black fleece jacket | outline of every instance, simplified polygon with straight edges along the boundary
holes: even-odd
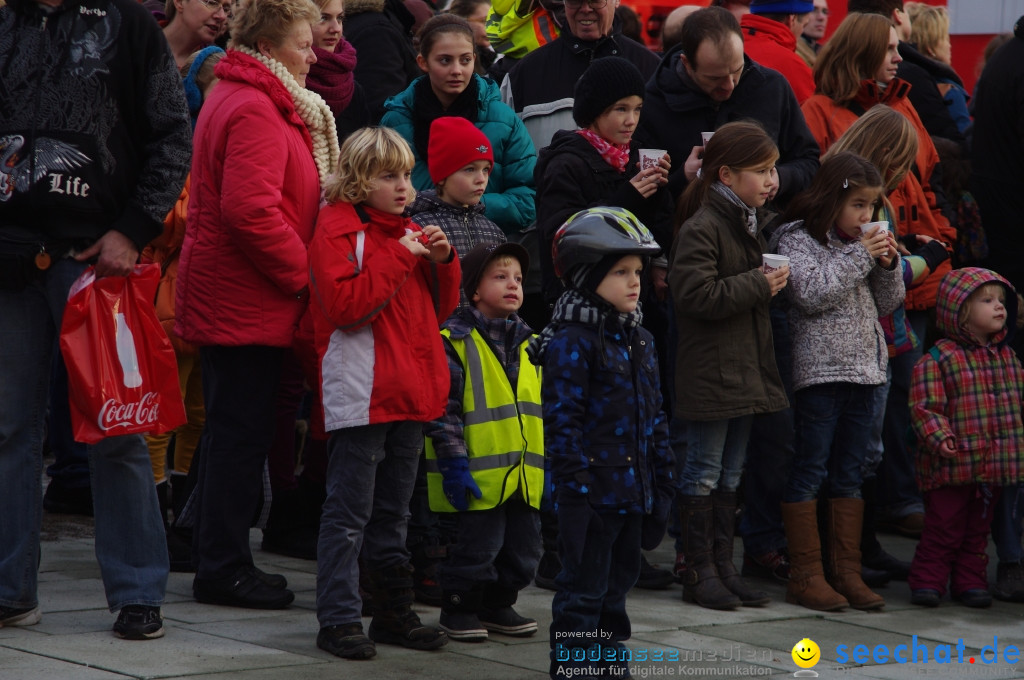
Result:
[[[145,8],[131,0],[69,0],[49,12],[33,0],[10,0],[0,11],[0,228],[19,227],[42,232],[48,239],[88,244],[113,228],[129,237],[140,248],[160,234],[163,220],[178,197],[191,160],[191,128],[181,80],[159,26]]]

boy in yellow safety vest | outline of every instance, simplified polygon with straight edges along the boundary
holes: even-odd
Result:
[[[526,346],[535,334],[516,314],[523,301],[523,274],[530,267],[527,251],[516,243],[481,243],[462,258],[464,294],[471,305],[447,320],[442,329],[451,377],[448,405],[443,417],[425,425],[428,493],[433,512],[457,512],[457,538],[439,572],[443,595],[440,625],[453,641],[485,641],[489,632],[518,637],[533,636],[538,627],[535,620],[521,616],[513,608],[520,590],[532,581],[541,553],[539,510],[545,486],[542,409],[540,403],[541,371],[526,358]]]

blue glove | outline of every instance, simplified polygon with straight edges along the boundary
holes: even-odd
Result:
[[[457,511],[467,511],[469,504],[467,493],[471,493],[476,499],[482,498],[482,493],[469,471],[468,459],[464,457],[438,459],[438,468],[443,477],[442,488],[446,498]]]

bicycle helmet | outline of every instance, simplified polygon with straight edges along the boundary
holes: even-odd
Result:
[[[609,255],[623,256],[633,254],[645,258],[654,257],[662,251],[651,233],[630,211],[615,207],[597,207],[575,213],[556,232],[552,247],[552,258],[556,275],[567,282],[578,267],[593,266]]]

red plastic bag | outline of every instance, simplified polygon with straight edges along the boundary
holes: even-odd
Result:
[[[74,440],[85,443],[95,443],[106,437],[138,433],[160,433],[172,430],[186,421],[173,348],[156,315],[153,300],[161,275],[159,265],[138,265],[129,277],[112,276],[96,279],[93,267],[88,268],[71,287],[61,326],[60,345],[68,371],[71,416]]]

